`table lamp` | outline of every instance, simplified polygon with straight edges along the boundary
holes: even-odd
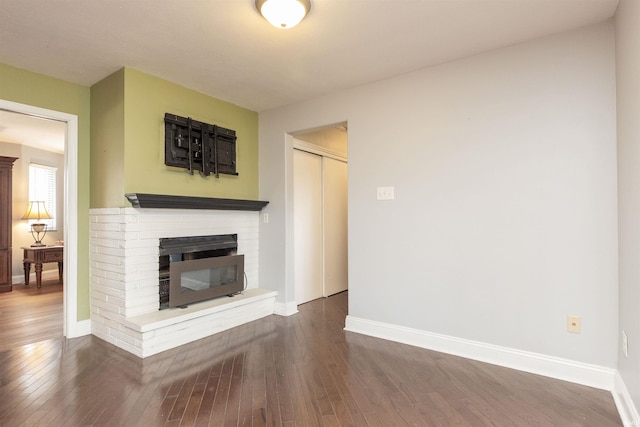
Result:
[[[25,220],[36,220],[36,222],[31,224],[31,233],[35,241],[30,247],[42,247],[47,245],[42,243],[42,239],[46,235],[47,229],[47,224],[39,222],[43,219],[52,219],[52,217],[46,209],[44,201],[30,201],[26,211],[22,219]]]

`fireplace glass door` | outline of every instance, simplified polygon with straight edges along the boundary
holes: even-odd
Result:
[[[169,307],[177,307],[221,296],[236,294],[244,289],[244,255],[231,255],[174,262],[170,263],[170,284]]]

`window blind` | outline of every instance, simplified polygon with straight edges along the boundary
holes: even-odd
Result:
[[[44,201],[46,205],[46,209],[53,218],[48,220],[43,220],[40,222],[47,223],[47,230],[57,230],[57,224],[56,217],[57,211],[56,176],[57,172],[57,168],[33,163],[29,165],[29,201]],[[30,224],[36,221],[30,220]]]

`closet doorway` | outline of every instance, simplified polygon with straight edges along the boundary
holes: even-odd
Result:
[[[348,289],[348,278],[347,197],[348,193],[347,174],[347,138],[346,125],[294,136],[293,164],[294,220],[294,274],[296,303],[301,304],[315,299],[332,295]]]

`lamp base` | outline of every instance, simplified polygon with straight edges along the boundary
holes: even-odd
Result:
[[[47,246],[41,242],[42,240],[47,233],[47,225],[43,223],[36,223],[31,225],[31,233],[35,243],[30,246],[33,247],[42,247]]]

